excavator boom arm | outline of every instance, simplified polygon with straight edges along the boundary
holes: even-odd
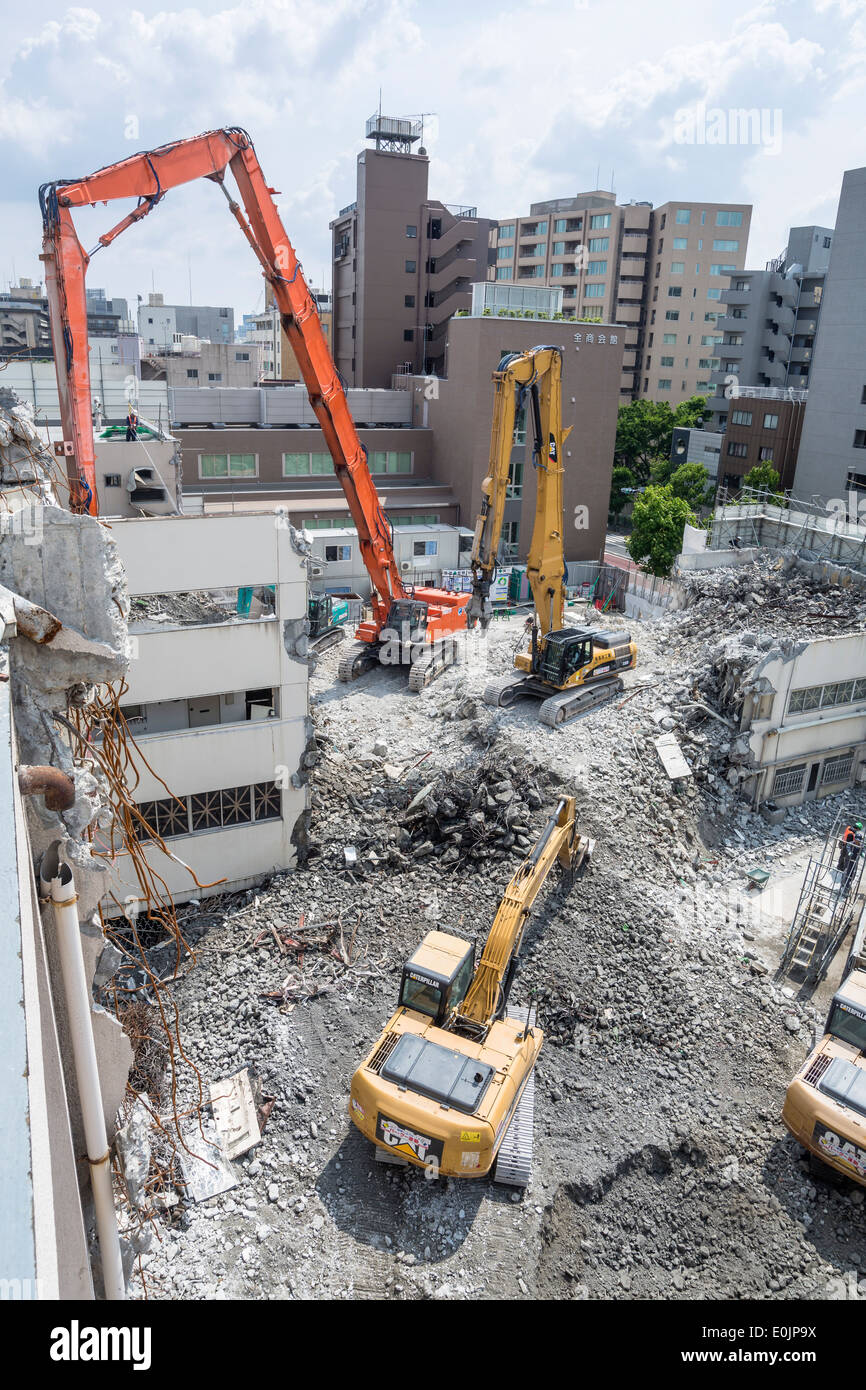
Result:
[[[80,244],[72,219],[72,208],[112,199],[138,197],[138,207],[98,241],[97,251],[152,210],[169,189],[203,176],[223,188],[231,211],[261,264],[293,348],[358,533],[362,556],[370,576],[378,626],[384,622],[391,599],[406,596],[393,549],[390,523],[384,513],[349,409],[345,391],[325,340],[317,310],[261,169],[250,137],[240,128],[226,128],[144,152],[81,179],[46,184],[39,190],[43,217],[43,256],[52,325],[64,437],[74,448],[69,467],[74,505],[96,513],[95,462],[88,359],[85,275],[91,257]],[[235,177],[243,208],[228,194],[224,181],[227,167]]]
[[[504,893],[489,933],[474,977],[460,1010],[461,1018],[483,1026],[492,1022],[503,1002],[503,993],[512,963],[519,951],[527,917],[557,858],[565,870],[572,867],[578,842],[575,820],[575,798],[563,798],[531,854],[519,867]]]
[[[562,530],[563,496],[562,447],[571,430],[562,428],[561,395],[562,351],[556,346],[539,346],[523,353],[506,355],[494,375],[495,393],[488,474],[482,483],[482,507],[476,521],[472,555],[473,589],[469,609],[469,621],[479,621],[486,627],[492,614],[488,593],[495,571],[508,491],[518,395],[529,404],[533,444],[532,461],[537,477],[536,506],[533,534],[528,555],[527,574],[542,635],[561,627],[564,604],[565,565]]]

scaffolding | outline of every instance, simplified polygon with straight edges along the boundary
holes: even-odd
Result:
[[[823,979],[832,960],[854,922],[858,920],[863,910],[861,883],[866,855],[862,834],[847,850],[842,838],[848,821],[841,811],[836,817],[819,856],[810,858],[782,960],[780,974],[800,976],[805,986],[814,987]]]

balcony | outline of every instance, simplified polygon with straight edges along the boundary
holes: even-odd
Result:
[[[618,287],[617,296],[617,302],[638,303],[642,300],[644,289],[643,282],[634,283],[630,283],[621,279]]]
[[[625,324],[640,324],[642,315],[642,307],[640,303],[625,303],[618,301],[616,306],[615,315],[615,322]]]

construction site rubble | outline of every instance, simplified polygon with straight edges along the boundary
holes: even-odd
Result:
[[[800,993],[778,970],[789,923],[788,892],[838,815],[839,798],[804,802],[772,824],[739,797],[736,759],[743,754],[730,684],[732,656],[859,622],[856,595],[843,589],[819,592],[797,575],[786,598],[780,570],[763,562],[747,572],[694,577],[690,606],[639,630],[640,663],[623,695],[557,732],[541,726],[531,701],[495,712],[480,699],[485,683],[509,669],[523,630],[520,617],[492,625],[484,661],[454,667],[419,695],[408,697],[397,673],[380,669],[335,698],[338,649],[321,657],[313,683],[317,749],[307,859],[296,873],[275,875],[264,887],[207,905],[215,920],[198,946],[196,967],[170,989],[206,1083],[253,1065],[276,1106],[260,1145],[233,1163],[238,1185],[195,1206],[184,1202],[141,1261],[150,1297],[521,1298],[824,1298],[865,1296],[863,1190],[810,1170],[778,1119],[787,1081],[804,1056],[824,1003]],[[349,1079],[395,1007],[402,964],[432,926],[477,943],[487,931],[505,886],[560,794],[575,794],[579,829],[597,841],[591,870],[567,898],[554,883],[541,894],[526,932],[515,998],[528,1004],[549,1038],[536,1070],[536,1162],[527,1194],[502,1201],[484,1183],[450,1179],[428,1184],[419,1173],[380,1165],[346,1117]],[[694,775],[670,780],[655,750],[660,732],[674,732]],[[864,815],[866,794],[846,792],[846,815]],[[750,630],[733,633],[731,613],[746,605]]]

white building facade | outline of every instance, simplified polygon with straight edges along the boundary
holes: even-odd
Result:
[[[315,757],[308,703],[308,665],[306,653],[307,562],[290,532],[271,512],[238,516],[122,518],[111,522],[133,603],[130,625],[133,648],[123,709],[141,753],[134,798],[145,821],[161,836],[173,858],[145,838],[144,851],[176,901],[250,886],[274,871],[293,867],[305,836],[308,799],[305,771]],[[216,620],[188,622],[169,617],[136,619],[135,596],[158,595],[170,615],[172,595],[206,592],[222,610]],[[111,890],[120,901],[136,896],[137,884],[127,855],[116,859]],[[184,865],[194,870],[199,888]]]

